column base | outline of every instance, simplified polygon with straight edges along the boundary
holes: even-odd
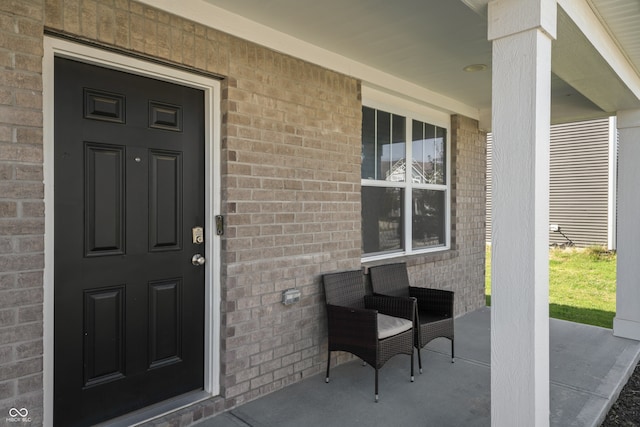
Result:
[[[640,341],[640,321],[638,321],[623,319],[619,317],[615,317],[613,323],[613,335],[618,337],[631,339],[635,340]]]

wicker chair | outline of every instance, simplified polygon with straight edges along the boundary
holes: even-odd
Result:
[[[371,282],[374,294],[396,297],[414,297],[417,301],[417,309],[415,330],[416,334],[415,344],[419,350],[432,340],[439,337],[445,337],[451,340],[451,352],[452,364],[455,360],[454,345],[454,292],[445,290],[410,286],[406,265],[403,263],[376,266],[370,269]],[[422,374],[422,367],[420,354],[418,351],[419,370]]]
[[[366,295],[362,272],[358,270],[324,275],[323,279],[326,301],[328,324],[328,353],[326,382],[329,382],[331,351],[344,351],[356,355],[375,369],[375,401],[378,402],[378,370],[392,357],[398,354],[406,354],[411,356],[411,381],[414,380],[413,364],[414,342],[413,319],[416,307],[414,298],[389,298],[370,295]]]

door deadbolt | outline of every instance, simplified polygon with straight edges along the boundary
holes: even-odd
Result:
[[[202,244],[204,241],[204,232],[203,227],[198,226],[192,228],[192,240],[194,244]]]

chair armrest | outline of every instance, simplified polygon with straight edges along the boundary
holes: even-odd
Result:
[[[332,305],[326,305],[327,310],[328,330],[329,335],[332,340],[337,343],[341,342],[344,343],[366,345],[376,347],[378,340],[377,310],[363,309]]]
[[[383,295],[366,295],[364,298],[366,308],[374,309],[380,312],[380,313],[413,321],[416,308],[416,302],[415,298],[385,296]]]
[[[454,313],[454,292],[446,290],[429,288],[413,287],[409,287],[409,294],[417,299],[418,310],[431,312],[453,317]]]

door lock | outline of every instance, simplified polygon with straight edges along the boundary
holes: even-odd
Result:
[[[206,261],[205,257],[198,253],[194,254],[191,260],[192,264],[196,266],[200,266],[204,265]]]
[[[192,228],[192,240],[194,244],[202,244],[204,241],[204,232],[203,227],[198,226]]]

